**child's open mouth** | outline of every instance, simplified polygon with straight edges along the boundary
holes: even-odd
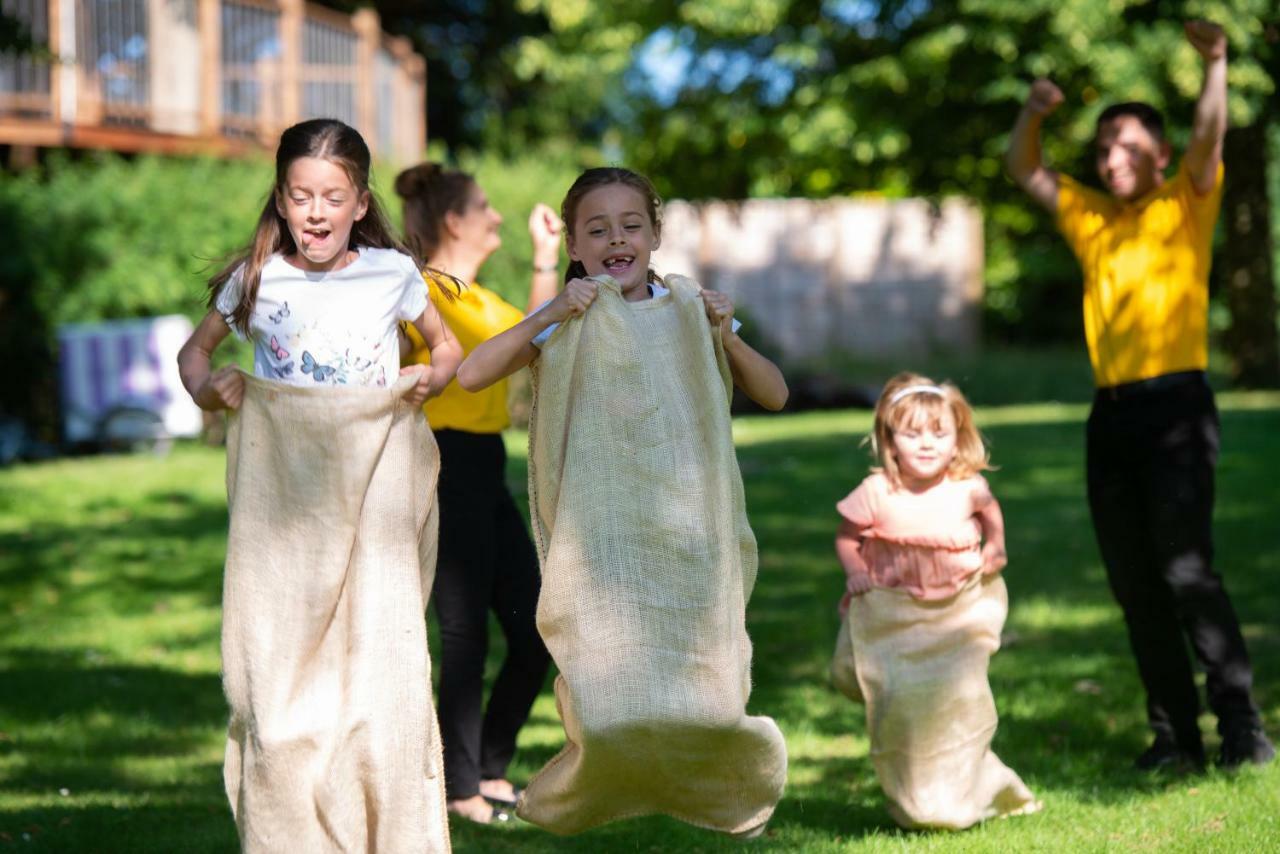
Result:
[[[604,265],[607,272],[616,277],[625,273],[630,270],[636,257],[632,255],[616,255],[608,257],[604,261]]]
[[[304,242],[308,248],[317,248],[326,242],[331,233],[328,229],[306,229],[303,233]]]

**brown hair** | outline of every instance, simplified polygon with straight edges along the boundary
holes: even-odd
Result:
[[[584,171],[570,187],[561,205],[561,217],[568,236],[573,237],[578,205],[587,194],[598,188],[619,183],[637,191],[644,198],[647,212],[656,236],[661,236],[661,217],[662,201],[652,183],[644,176],[629,169],[618,167],[598,167]],[[575,278],[584,278],[587,274],[583,262],[570,260],[565,276],[566,283]],[[661,284],[663,279],[652,269],[648,269],[648,281]]]
[[[444,220],[447,213],[464,214],[472,192],[477,185],[473,175],[457,170],[451,170],[433,162],[425,162],[403,170],[397,175],[393,188],[403,201],[405,240],[422,259],[429,259],[437,253],[444,235]]]
[[[354,222],[349,239],[348,249],[363,247],[392,249],[411,254],[395,237],[379,202],[370,189],[370,151],[357,130],[335,119],[312,119],[291,126],[282,133],[275,159],[275,182],[268,196],[249,245],[234,256],[230,262],[209,281],[207,306],[214,310],[219,295],[230,279],[241,269],[240,298],[231,315],[231,324],[246,334],[260,284],[262,269],[273,254],[291,255],[297,251],[297,246],[276,206],[284,189],[289,168],[295,160],[306,157],[325,159],[341,167],[359,193],[367,194],[368,204],[365,216]]]
[[[1131,116],[1139,121],[1156,143],[1162,143],[1165,138],[1164,118],[1161,112],[1151,105],[1144,102],[1131,101],[1114,104],[1104,109],[1097,119],[1095,125],[1095,140],[1098,135],[1097,131],[1106,123],[1122,116]]]
[[[890,379],[884,386],[876,407],[871,445],[881,464],[874,471],[882,472],[896,488],[901,486],[900,472],[892,450],[894,432],[908,426],[926,426],[931,428],[939,424],[944,411],[950,408],[956,427],[956,453],[947,473],[950,478],[962,479],[992,468],[983,439],[976,427],[971,406],[956,386],[948,382],[937,384],[927,377],[909,372],[902,372]],[[926,390],[908,393],[895,400],[898,393],[912,386],[925,386],[941,389],[941,395]]]

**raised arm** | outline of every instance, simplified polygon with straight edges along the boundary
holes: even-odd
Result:
[[[1050,212],[1056,214],[1058,201],[1058,174],[1043,165],[1041,151],[1041,126],[1044,118],[1056,110],[1063,100],[1062,91],[1049,80],[1041,78],[1033,82],[1027,100],[1018,116],[1011,134],[1005,157],[1006,171],[1015,182],[1038,203]]]
[[[533,208],[528,222],[533,251],[533,267],[531,278],[529,296],[525,313],[531,314],[557,294],[560,243],[563,223],[554,211],[547,205],[538,202]]]
[[[430,365],[424,369],[420,364],[401,368],[401,374],[420,372],[419,382],[403,397],[415,405],[421,405],[424,401],[440,394],[454,377],[462,358],[462,348],[432,302],[428,300],[426,309],[412,324],[422,337],[430,353]]]
[[[717,291],[703,289],[701,293],[709,321],[721,329],[722,341],[735,385],[760,406],[772,411],[782,410],[790,394],[784,376],[776,365],[741,339],[732,329],[733,303],[726,295]]]
[[[1218,169],[1222,159],[1223,141],[1227,126],[1227,41],[1223,29],[1218,25],[1203,21],[1191,21],[1184,25],[1186,37],[1203,59],[1204,71],[1201,93],[1197,101],[1190,140],[1184,156],[1189,175],[1197,191],[1202,194],[1210,192],[1216,184]]]
[[[586,311],[598,294],[598,283],[584,279],[573,279],[549,303],[509,329],[483,342],[473,349],[458,370],[458,382],[467,391],[475,392],[487,387],[531,363],[539,354],[539,348],[531,342],[548,327]]]
[[[193,400],[202,410],[215,411],[226,408],[237,409],[243,400],[244,381],[239,369],[231,365],[211,373],[211,357],[214,350],[230,334],[230,328],[218,312],[210,311],[180,350],[177,359],[181,381]]]

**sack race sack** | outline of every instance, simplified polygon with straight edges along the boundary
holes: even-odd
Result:
[[[786,781],[784,738],[771,718],[747,716],[751,652],[744,615],[757,572],[756,543],[748,523],[727,408],[733,385],[718,333],[708,323],[697,284],[681,277],[668,278],[669,295],[628,304],[613,279],[601,278],[599,297],[584,315],[561,324],[534,364],[534,399],[530,428],[529,480],[532,521],[544,577],[536,622],[560,673],[554,688],[568,743],[528,784],[518,810],[521,817],[556,833],[574,833],[623,817],[662,813],[705,828],[737,833],[762,826],[772,813]]]
[[[231,713],[223,773],[227,792],[245,852],[448,852],[449,843],[439,739],[433,705],[424,612],[435,570],[437,534],[436,484],[440,456],[420,409],[400,399],[414,378],[405,376],[391,388],[305,388],[247,376],[243,406],[230,417],[227,444],[227,484],[230,524],[224,584],[222,646],[224,687]]]
[[[858,685],[865,700],[872,761],[893,819],[904,828],[962,829],[992,817],[1037,811],[1041,806],[1016,773],[1004,765],[989,748],[997,726],[996,708],[988,680],[989,658],[998,648],[1007,610],[1007,591],[1001,576],[976,576],[952,598],[925,602],[899,590],[876,588],[852,600],[847,619]]]
[[[865,700],[857,680],[857,672],[848,618],[841,621],[830,667],[830,676],[832,684],[839,692],[855,703],[864,704]]]

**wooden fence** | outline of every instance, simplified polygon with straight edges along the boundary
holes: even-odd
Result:
[[[259,146],[273,148],[281,130],[301,119],[333,116],[359,129],[377,157],[398,166],[418,160],[425,145],[425,63],[405,39],[385,36],[376,12],[364,8],[351,16],[298,0],[0,0],[0,8],[26,23],[35,39],[48,50],[32,56],[0,56],[0,144],[19,146],[62,146],[130,151],[235,153]]]

